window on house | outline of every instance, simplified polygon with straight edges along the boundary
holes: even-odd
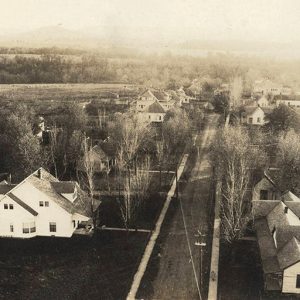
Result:
[[[14,232],[14,228],[13,224],[10,224],[10,232]]]
[[[268,191],[266,190],[260,190],[260,200],[268,200]]]
[[[39,206],[42,207],[44,206],[44,202],[43,201],[39,201]]]
[[[28,234],[26,233],[31,233],[36,232],[35,222],[26,222],[28,223],[23,223],[23,233]]]
[[[50,222],[49,225],[50,232],[56,232],[56,222]]]
[[[8,209],[8,204],[4,204],[4,209]]]
[[[9,209],[13,210],[12,209],[14,208],[13,205],[14,204],[9,204]]]
[[[257,123],[260,123],[260,118],[258,116],[257,121]]]
[[[163,117],[159,116],[159,120],[163,119],[161,118]]]
[[[297,274],[296,281],[296,288],[300,288],[300,274]]]
[[[75,220],[71,221],[73,222],[73,226],[75,229],[76,225],[76,221]]]
[[[49,207],[49,201],[45,201],[45,207]]]
[[[253,118],[249,118],[249,123],[252,124],[253,122]]]

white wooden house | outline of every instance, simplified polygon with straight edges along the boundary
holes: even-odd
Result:
[[[245,107],[242,113],[241,114],[241,122],[242,124],[257,125],[264,125],[266,122],[266,118],[265,120],[266,115],[264,111],[261,107]]]
[[[89,200],[85,193],[82,191],[76,182],[68,182],[60,181],[54,177],[41,167],[17,185],[8,185],[0,188],[0,237],[25,238],[29,238],[37,236],[46,236],[71,237],[80,224],[91,221],[91,209]],[[98,203],[93,209],[97,209]]]

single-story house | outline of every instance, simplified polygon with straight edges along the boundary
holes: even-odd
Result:
[[[38,236],[46,236],[71,237],[78,227],[92,221],[92,212],[90,200],[84,191],[82,191],[77,183],[72,181],[60,181],[42,168],[40,168],[27,177],[17,185],[5,184],[1,185],[0,190],[0,237],[25,238],[30,238]],[[98,208],[100,202],[95,200],[94,211]]]

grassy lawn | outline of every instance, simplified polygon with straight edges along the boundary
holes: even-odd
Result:
[[[166,198],[166,193],[170,188],[171,183],[173,178],[174,178],[174,174],[166,174],[162,173],[161,184],[160,183],[160,177],[159,173],[155,173],[151,176],[151,180],[149,190],[149,195],[137,219],[136,224],[136,228],[149,229],[153,229]],[[124,223],[121,216],[120,207],[118,196],[115,195],[118,183],[113,174],[109,176],[110,186],[113,191],[114,189],[114,195],[110,196],[111,195],[101,196],[102,203],[99,214],[100,226],[104,225],[108,227],[124,227]],[[107,190],[107,180],[105,176],[96,182],[101,185],[101,191]],[[96,188],[99,188],[98,184]]]
[[[125,299],[138,266],[146,244],[148,240],[148,235],[144,233],[99,232],[95,234],[94,238],[80,237],[74,237],[70,239],[58,238],[37,238],[29,240],[18,240],[0,239],[0,299],[108,299]]]

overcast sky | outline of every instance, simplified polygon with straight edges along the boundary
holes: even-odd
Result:
[[[5,33],[19,31],[28,31],[41,27],[58,25],[70,29],[81,29],[97,27],[99,31],[104,30],[123,28],[136,32],[140,29],[147,28],[160,35],[172,39],[182,40],[195,39],[227,39],[276,41],[291,42],[300,40],[300,0],[294,0],[7,0],[0,0],[0,30]]]

